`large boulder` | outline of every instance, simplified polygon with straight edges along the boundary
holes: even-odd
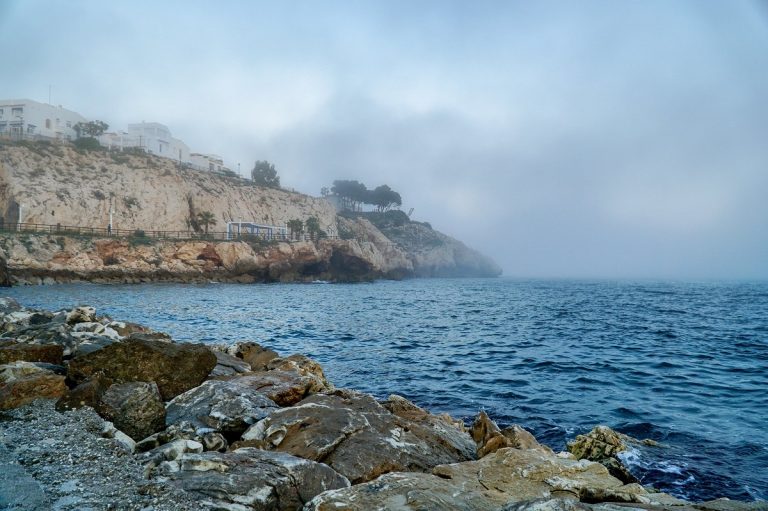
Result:
[[[266,364],[266,369],[272,371],[276,370],[285,371],[294,371],[304,376],[314,378],[317,386],[324,389],[332,390],[333,386],[327,380],[320,364],[312,359],[300,354],[294,354],[287,357],[279,357],[271,360]]]
[[[229,354],[238,358],[242,359],[245,363],[249,364],[254,371],[265,370],[270,361],[280,356],[274,351],[263,347],[257,343],[249,341],[241,341],[225,347],[224,350]]]
[[[585,435],[579,435],[567,445],[568,450],[578,459],[585,459],[603,464],[610,472],[614,476],[626,483],[637,483],[638,481],[618,458],[619,454],[628,450],[628,443],[640,441],[617,432],[606,426],[599,425]]]
[[[9,325],[5,324],[5,331],[13,332],[5,335],[10,336],[17,341],[29,345],[56,345],[61,347],[65,358],[71,356],[77,351],[79,344],[85,340],[84,336],[77,338],[71,334],[72,327],[64,322],[62,317],[62,321],[54,321],[43,324],[33,324],[25,325],[21,324]]]
[[[327,491],[315,497],[305,506],[304,511],[386,511],[390,510],[407,511],[437,510],[444,511],[498,511],[499,507],[496,502],[486,497],[482,492],[470,491],[463,491],[435,475],[424,473],[410,473],[395,472],[385,474],[372,481],[343,489]]]
[[[19,377],[0,385],[0,410],[6,410],[16,408],[40,398],[52,399],[53,398],[59,398],[67,392],[67,388],[65,382],[65,377],[49,371],[39,371]]]
[[[63,411],[81,408],[84,406],[89,406],[95,409],[99,406],[103,394],[115,383],[110,379],[98,374],[73,388],[58,400],[55,406],[57,411]]]
[[[66,313],[66,323],[73,325],[79,323],[92,323],[97,321],[95,308],[88,306],[79,306]]]
[[[302,374],[297,370],[272,370],[249,373],[245,375],[222,379],[232,382],[244,392],[251,392],[263,394],[281,406],[290,406],[297,403],[309,395],[329,390],[323,383],[324,379],[319,378],[311,374]]]
[[[586,461],[570,460],[536,450],[503,448],[477,461],[441,465],[434,468],[431,474],[403,473],[386,474],[373,481],[348,488],[324,493],[312,500],[305,509],[311,511],[327,511],[341,509],[352,511],[395,509],[409,510],[442,509],[453,511],[486,510],[498,510],[512,503],[539,499],[564,498],[589,502],[614,501],[650,504],[655,501],[640,485],[625,485],[611,476],[602,465]]]
[[[463,461],[474,458],[474,445],[469,435],[441,421],[414,421],[394,415],[368,395],[351,391],[340,391],[329,394],[319,394],[308,397],[293,407],[277,410],[250,428],[243,435],[241,444],[286,452],[307,459],[324,462],[356,484],[370,480],[390,471],[425,471],[438,464]],[[464,442],[459,440],[464,434]]]
[[[61,365],[63,356],[63,350],[61,346],[57,345],[39,345],[20,343],[8,340],[9,341],[0,341],[0,364],[5,364],[16,361],[43,362],[52,364]]]
[[[287,454],[244,448],[225,454],[210,452],[199,454],[184,454],[178,459],[164,464],[165,476],[173,484],[192,494],[197,495],[202,508],[239,511],[252,510],[298,510],[308,501],[324,491],[348,487],[349,481],[324,464],[301,459]]]
[[[567,448],[578,459],[587,459],[593,461],[599,461],[606,458],[614,457],[619,453],[628,450],[626,442],[627,437],[617,432],[606,426],[599,425],[587,434],[579,435],[572,441],[568,443]]]
[[[500,504],[515,500],[527,500],[563,496],[594,502],[609,500],[621,500],[627,502],[641,502],[634,495],[647,493],[640,487],[625,487],[621,481],[611,476],[606,468],[599,464],[585,460],[577,461],[530,449],[503,448],[475,462],[438,466],[432,471],[435,475],[450,481],[464,490],[481,491],[488,488],[494,488],[493,495],[499,497]]]
[[[384,408],[394,415],[410,423],[414,423],[434,433],[439,442],[451,450],[461,454],[464,459],[475,459],[472,441],[463,421],[452,418],[449,414],[435,415],[421,408],[414,403],[401,396],[392,394],[381,404]]]
[[[251,366],[241,359],[222,351],[214,349],[213,351],[217,360],[217,364],[210,374],[210,377],[232,376],[249,372],[251,371]]]
[[[14,299],[9,297],[0,297],[0,315],[5,315],[22,310],[22,306]]]
[[[122,431],[136,441],[141,440],[165,428],[165,407],[156,384],[152,382],[130,382],[111,385],[102,396],[95,410],[103,417],[114,424],[116,428]]]
[[[155,382],[163,399],[167,401],[201,384],[216,365],[216,356],[206,347],[199,344],[171,343],[154,340],[129,338],[121,342],[116,342],[96,351],[73,359],[69,365],[68,377],[76,383],[81,383],[99,373],[117,383],[138,381]]]
[[[226,450],[228,446],[228,442],[222,434],[216,431],[212,431],[208,428],[199,428],[188,422],[183,421],[171,425],[162,431],[145,438],[136,444],[136,450],[139,452],[145,452],[154,450],[163,445],[180,440],[191,440],[203,446],[203,450],[208,451],[218,451],[222,452]]]
[[[212,428],[231,438],[237,439],[248,427],[267,416],[271,412],[278,409],[278,405],[264,394],[245,384],[242,378],[227,380],[210,380],[178,396],[168,403],[166,420],[168,425],[187,422],[198,428]]]
[[[538,450],[546,454],[554,454],[552,450],[545,446],[539,444],[533,435],[517,425],[513,425],[503,430],[501,430],[495,422],[489,418],[485,411],[481,411],[474,420],[471,430],[471,434],[477,445],[477,457],[481,458],[502,448],[511,447],[519,449],[531,449]]]
[[[49,369],[50,365],[23,361],[16,361],[16,362],[0,365],[0,385],[8,383],[33,374],[40,373],[52,374],[54,372]]]

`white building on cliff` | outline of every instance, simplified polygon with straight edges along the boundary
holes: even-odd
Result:
[[[154,122],[143,122],[128,125],[128,130],[124,132],[114,132],[106,133],[98,139],[103,146],[113,149],[140,148],[151,154],[168,158],[184,163],[188,163],[190,159],[190,149],[184,142],[172,136],[169,128],[162,124]]]
[[[22,139],[54,139],[73,140],[78,137],[73,127],[79,122],[87,122],[85,118],[76,112],[68,110],[62,107],[25,99],[17,100],[0,100],[0,136]]]

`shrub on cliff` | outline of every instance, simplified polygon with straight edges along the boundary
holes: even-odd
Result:
[[[74,141],[74,145],[77,150],[82,151],[99,151],[103,149],[97,139],[92,137],[83,137],[78,139]]]

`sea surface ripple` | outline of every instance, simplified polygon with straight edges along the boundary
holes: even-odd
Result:
[[[55,309],[88,303],[117,319],[139,322],[170,333],[178,340],[211,343],[255,340],[282,353],[299,352],[319,360],[336,386],[354,388],[382,397],[398,393],[435,412],[445,412],[469,420],[482,408],[502,425],[518,422],[555,449],[562,449],[566,441],[600,423],[637,437],[655,439],[662,447],[640,447],[624,457],[644,483],[685,498],[701,500],[724,496],[740,500],[768,499],[768,283],[611,282],[497,279],[441,279],[363,284],[186,285],[162,284],[100,286],[89,284],[15,288],[3,292],[27,306]]]

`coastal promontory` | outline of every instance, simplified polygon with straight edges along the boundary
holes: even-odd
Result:
[[[341,212],[328,200],[277,187],[260,186],[233,173],[217,173],[188,168],[171,159],[134,151],[82,150],[65,143],[25,142],[0,144],[0,211],[2,230],[0,253],[6,283],[43,283],[81,281],[112,282],[173,281],[206,281],[255,282],[323,280],[345,281],[434,276],[497,276],[502,270],[489,258],[422,222],[412,221],[403,211]],[[314,226],[314,230],[297,233],[287,228],[293,221]],[[251,231],[232,229],[234,223],[250,225]],[[254,224],[262,229],[253,234]]]

